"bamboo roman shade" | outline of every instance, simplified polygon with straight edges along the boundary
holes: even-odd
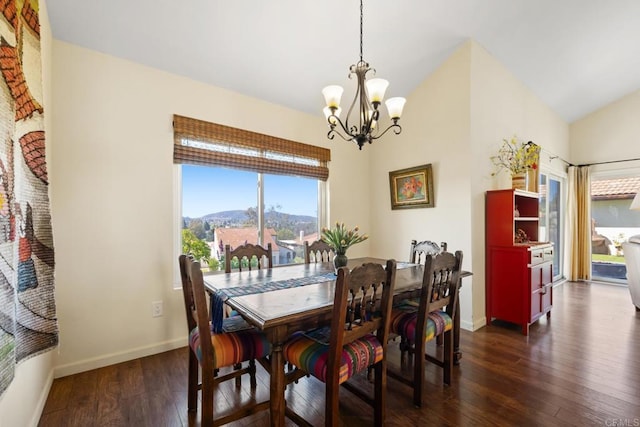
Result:
[[[326,181],[329,174],[327,163],[330,159],[330,150],[315,146],[205,121],[174,115],[174,163],[228,167],[257,172],[308,177]]]

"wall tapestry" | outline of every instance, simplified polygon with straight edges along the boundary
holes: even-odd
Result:
[[[59,343],[54,298],[54,262],[53,239],[48,194],[48,179],[45,158],[45,141],[42,99],[42,71],[40,49],[39,5],[37,0],[0,0],[0,259],[0,395],[6,390],[13,378],[16,363],[55,347]]]

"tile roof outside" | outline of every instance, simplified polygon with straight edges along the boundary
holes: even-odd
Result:
[[[593,180],[591,183],[591,196],[595,199],[622,199],[633,198],[638,191],[640,191],[640,177],[632,177],[628,178],[609,179],[601,180]]]

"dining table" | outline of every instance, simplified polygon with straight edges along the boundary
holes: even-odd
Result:
[[[212,297],[226,293],[225,302],[250,324],[264,332],[273,347],[269,360],[270,382],[270,420],[272,426],[284,426],[287,411],[285,400],[285,389],[288,382],[283,353],[283,347],[289,337],[296,331],[308,330],[329,324],[333,306],[335,283],[335,270],[332,262],[325,263],[291,264],[269,268],[210,274],[204,276],[205,287]],[[397,262],[394,302],[419,296],[424,272],[424,265]],[[365,257],[349,259],[347,266],[350,269],[368,262],[386,264],[386,259]],[[454,351],[456,359],[460,359],[459,340],[459,307],[454,318]]]

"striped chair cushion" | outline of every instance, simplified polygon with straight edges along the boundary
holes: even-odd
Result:
[[[415,342],[415,334],[417,318],[417,310],[409,310],[405,307],[395,307],[392,311],[391,320],[390,332],[404,337],[411,343]],[[453,325],[451,317],[445,311],[435,311],[428,314],[425,335],[425,341],[429,341],[435,337],[443,333],[452,329]]]
[[[211,331],[211,337],[214,353],[214,368],[218,368],[231,365],[252,359],[259,358],[269,355],[271,351],[271,345],[263,333],[253,328],[233,332],[216,334]],[[195,353],[198,360],[202,361],[202,354],[200,344],[200,335],[197,327],[191,331],[189,338],[190,347]]]
[[[287,361],[322,381],[326,383],[327,373],[327,361],[329,346],[311,338],[298,331],[284,346],[284,356]],[[375,336],[371,334],[343,346],[341,363],[339,374],[339,383],[342,383],[357,373],[382,360],[383,356],[383,347]]]

